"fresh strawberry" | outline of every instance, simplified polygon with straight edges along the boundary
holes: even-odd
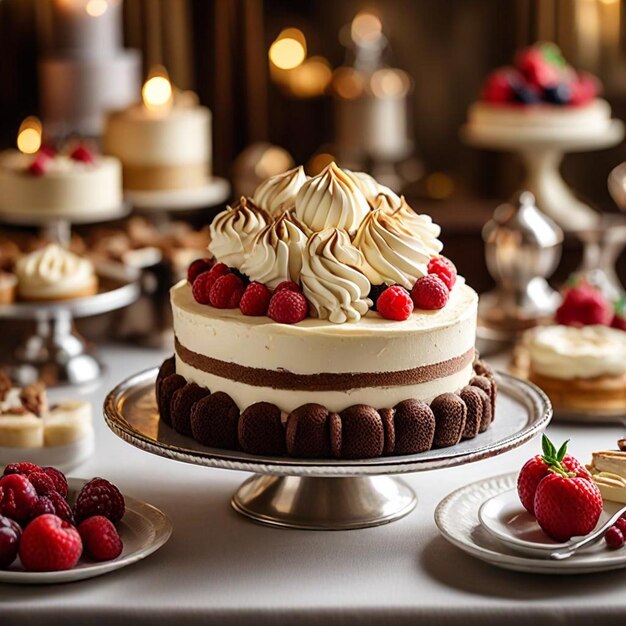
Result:
[[[79,534],[75,528],[55,515],[47,514],[38,517],[31,522],[24,531],[20,542],[19,556],[26,571],[57,571],[71,569],[77,564],[82,552],[82,542]]]
[[[457,278],[457,271],[455,266],[448,258],[441,256],[439,257],[435,257],[430,260],[427,266],[428,274],[433,274],[437,276],[442,280],[450,291],[453,287]]]
[[[305,319],[308,313],[308,303],[304,295],[298,292],[287,289],[281,291],[275,292],[270,301],[268,312],[268,316],[273,320],[280,323],[291,324],[297,323]]]
[[[384,290],[377,299],[377,311],[384,319],[400,321],[406,320],[411,314],[414,307],[413,302],[409,293],[405,288],[399,285],[393,285]]]
[[[195,260],[188,266],[187,275],[187,279],[189,283],[193,285],[195,278],[201,273],[210,271],[213,264],[211,259],[207,258],[200,258]]]
[[[537,487],[542,479],[550,473],[551,468],[557,468],[572,472],[577,476],[590,479],[590,475],[586,468],[576,459],[570,455],[566,454],[567,448],[567,441],[557,450],[545,434],[542,437],[542,445],[543,455],[536,455],[524,464],[520,472],[517,482],[517,490],[521,503],[528,512],[534,515],[534,501]]]
[[[238,307],[244,292],[244,285],[242,280],[234,274],[228,273],[218,278],[210,289],[210,304],[214,307],[222,309],[233,308]]]
[[[429,310],[435,310],[443,308],[447,304],[449,297],[449,290],[445,283],[437,276],[433,274],[428,275],[418,278],[413,287],[410,295],[416,309]]]
[[[575,536],[583,536],[589,534],[595,527],[603,509],[602,496],[598,487],[593,481],[565,471],[558,470],[553,468],[540,482],[535,495],[534,508],[537,521],[543,531],[556,541],[567,541]]]
[[[555,320],[560,324],[572,326],[599,325],[609,325],[613,317],[613,312],[610,304],[598,289],[585,281],[566,290],[562,303],[555,313]]]
[[[250,316],[262,316],[267,315],[269,304],[272,294],[270,290],[263,284],[256,282],[252,282],[247,286],[239,303],[239,307],[242,314]]]

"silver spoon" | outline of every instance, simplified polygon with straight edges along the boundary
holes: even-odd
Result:
[[[556,551],[549,554],[549,558],[553,560],[563,560],[568,558],[575,554],[579,550],[595,543],[601,539],[606,531],[626,512],[626,506],[623,506],[601,527],[589,535],[570,544],[567,550],[561,551]]]

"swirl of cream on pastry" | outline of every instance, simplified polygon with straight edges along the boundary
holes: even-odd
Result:
[[[268,212],[271,217],[278,217],[284,210],[293,206],[297,193],[304,183],[308,179],[301,165],[283,173],[270,177],[259,185],[254,192],[253,198],[258,207]]]
[[[431,219],[427,216],[415,214],[410,208],[393,210],[386,196],[379,196],[379,205],[365,217],[354,239],[354,244],[363,254],[365,261],[363,271],[372,284],[400,284],[409,290],[418,278],[426,274],[429,260],[443,249],[441,242],[436,238],[439,233],[439,227],[433,224]]]
[[[240,268],[251,248],[252,241],[259,231],[265,227],[270,220],[269,216],[255,205],[251,199],[242,196],[240,200],[233,208],[229,206],[215,217],[210,227],[211,241],[208,248],[212,255],[219,261],[231,267]]]
[[[302,291],[309,301],[313,310],[320,319],[327,319],[333,323],[358,322],[367,312],[372,303],[367,297],[370,289],[370,283],[361,270],[364,260],[361,252],[352,245],[346,232],[336,228],[330,228],[311,235],[303,251],[303,261],[301,275]]]
[[[19,259],[14,267],[18,282],[18,292],[21,297],[41,299],[61,297],[67,294],[79,294],[84,290],[95,289],[96,277],[93,264],[87,259],[80,257],[56,244],[52,243]]]
[[[295,282],[299,281],[302,264],[302,251],[307,241],[307,236],[304,231],[304,227],[297,222],[291,211],[285,211],[276,221],[264,227],[254,238],[250,252],[240,269],[252,280],[264,283],[273,290],[281,281],[290,280]]]
[[[295,203],[295,213],[297,218],[313,231],[320,231],[329,228],[339,228],[354,233],[370,208],[365,197],[351,177],[332,161],[318,176],[309,179],[304,183],[298,192]]]
[[[401,206],[402,199],[393,191],[388,187],[379,183],[370,175],[366,173],[345,169],[343,170],[352,178],[357,186],[361,191],[370,205],[375,206],[378,202],[378,196],[381,194],[388,197],[390,206],[395,209]]]

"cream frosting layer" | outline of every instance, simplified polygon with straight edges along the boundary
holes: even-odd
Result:
[[[43,248],[35,251],[19,259],[16,264],[15,271],[18,281],[18,293],[21,297],[39,299],[62,297],[67,294],[77,293],[93,288],[96,282],[95,270],[91,261],[76,255],[56,244],[49,244]]]
[[[327,228],[337,228],[345,230],[351,233],[355,232],[361,222],[370,209],[367,200],[356,184],[353,178],[332,162],[317,176],[309,179],[300,188],[295,199],[295,214],[300,221],[313,231],[321,231]]]
[[[9,149],[0,155],[0,212],[29,213],[39,213],[52,216],[69,216],[87,214],[95,216],[100,213],[123,212],[121,163],[116,159],[111,157],[100,157],[92,164],[81,163],[64,157],[55,157],[44,175],[40,176],[31,175],[26,170],[34,158]]]
[[[601,376],[618,376],[626,372],[626,332],[604,326],[587,326],[580,328],[556,325],[538,328],[528,334],[528,348],[532,369],[540,375],[566,380],[577,378],[593,378]]]
[[[141,104],[125,110],[113,113],[107,119],[104,132],[103,141],[105,153],[119,158],[125,165],[140,166],[152,166],[181,165],[199,163],[208,165],[211,160],[211,112],[206,107],[196,106],[174,106],[165,114],[149,111]]]
[[[378,196],[382,195],[387,197],[390,205],[395,209],[401,205],[401,198],[392,190],[388,187],[379,183],[370,175],[364,172],[354,171],[344,168],[344,171],[353,179],[357,186],[364,195],[367,201],[372,205],[378,204]]]
[[[301,165],[281,174],[276,175],[269,178],[260,184],[255,191],[253,197],[255,203],[273,217],[278,217],[286,209],[293,207],[297,193],[304,183],[308,178]]]
[[[340,411],[354,404],[365,404],[380,408],[390,408],[399,402],[409,398],[417,398],[428,402],[441,393],[458,390],[467,384],[474,374],[471,363],[457,373],[420,384],[388,387],[372,387],[343,391],[311,391],[276,389],[269,387],[259,387],[220,377],[195,368],[184,362],[177,355],[176,360],[176,371],[188,380],[214,391],[227,392],[241,409],[260,401],[270,401],[286,413],[306,403],[318,403],[333,411]]]
[[[265,317],[245,317],[236,309],[218,309],[199,304],[194,300],[188,282],[182,281],[171,289],[174,332],[180,343],[191,351],[217,359],[250,367],[289,371],[302,374],[316,374],[322,372],[377,372],[400,371],[448,360],[463,354],[474,346],[478,297],[474,291],[460,280],[453,289],[448,304],[441,310],[414,312],[407,321],[396,322],[384,319],[374,312],[369,312],[358,321],[338,325],[322,319],[308,318],[295,325],[278,324]]]
[[[303,251],[301,281],[304,294],[309,301],[315,315],[321,319],[327,319],[334,323],[357,322],[368,312],[371,302],[367,297],[371,285],[363,273],[364,259],[360,251],[351,244],[348,234],[341,229],[329,228],[311,236]]]

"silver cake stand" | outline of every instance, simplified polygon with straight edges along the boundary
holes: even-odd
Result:
[[[86,342],[75,330],[73,320],[110,312],[127,306],[135,301],[140,295],[139,273],[134,269],[115,264],[108,264],[97,268],[99,291],[96,295],[62,301],[48,302],[18,302],[0,306],[0,319],[21,320],[31,320],[35,322],[35,332],[14,350],[15,365],[10,368],[12,376],[19,384],[28,384],[41,377],[49,384],[67,384],[78,385],[93,382],[102,375],[102,366]]]
[[[236,511],[260,523],[281,527],[322,530],[345,530],[382,525],[401,518],[413,510],[417,502],[416,495],[405,482],[390,475],[427,471],[460,465],[498,455],[517,447],[534,437],[546,427],[552,415],[551,405],[544,393],[533,385],[505,374],[498,374],[499,393],[495,420],[489,430],[452,448],[437,449],[419,454],[363,460],[314,460],[250,455],[245,453],[205,447],[190,438],[178,434],[159,420],[154,391],[157,369],[153,368],[132,376],[113,389],[105,399],[103,410],[106,423],[118,437],[140,449],[169,459],[210,467],[251,472],[255,475],[245,481],[232,498],[231,504]]]

